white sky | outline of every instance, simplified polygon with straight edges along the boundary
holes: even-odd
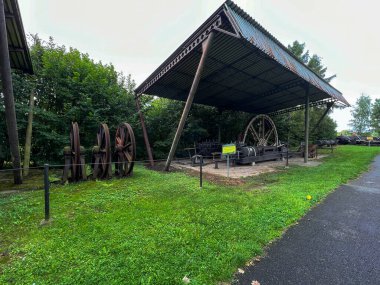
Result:
[[[116,69],[132,76],[138,85],[144,80],[197,28],[225,1],[219,0],[192,0],[188,1],[176,0],[133,0],[18,0],[26,33],[39,34],[45,41],[51,35],[57,43],[76,48],[83,52],[87,52],[91,57],[104,63],[112,62]],[[323,58],[323,62],[328,68],[327,75],[338,74],[337,78],[332,81],[332,85],[342,92],[346,99],[353,105],[362,92],[374,98],[380,98],[380,15],[379,17],[380,1],[372,0],[307,0],[236,0],[235,2],[285,45],[296,40],[305,42],[311,53],[315,53]],[[338,130],[347,129],[350,118],[350,109],[334,112],[333,117],[338,122]]]

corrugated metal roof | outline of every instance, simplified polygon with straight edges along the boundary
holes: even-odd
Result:
[[[193,103],[198,103],[228,109],[257,113],[269,113],[290,108],[304,104],[305,92],[305,84],[310,83],[310,102],[316,102],[328,99],[339,101],[345,105],[349,105],[341,93],[326,82],[293,56],[287,49],[231,1],[227,1],[162,64],[136,89],[136,96],[146,94],[186,101],[201,54],[201,45],[211,31],[215,35]]]
[[[32,64],[26,39],[20,12],[18,2],[17,0],[4,0],[4,8],[6,19],[6,24],[11,65],[12,69],[13,68],[21,70],[28,73],[33,73]]]
[[[238,6],[231,1],[227,1],[226,6],[228,10],[232,15],[243,37],[253,45],[261,50],[291,71],[295,73],[316,87],[324,91],[336,99],[348,105],[349,104],[338,90],[337,90],[302,63],[285,47],[267,31]]]

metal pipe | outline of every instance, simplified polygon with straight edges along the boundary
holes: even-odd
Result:
[[[229,154],[227,154],[227,176],[229,179],[230,166],[230,162],[229,158],[230,158]]]
[[[140,102],[138,97],[136,95],[135,99],[136,107],[139,114],[140,121],[143,133],[143,135],[146,147],[149,160],[150,166],[154,166],[154,162],[149,140],[144,119],[140,106]]]
[[[10,59],[9,54],[7,33],[6,24],[5,13],[4,0],[0,0],[0,74],[2,82],[5,110],[6,123],[11,155],[12,157],[12,162],[14,170],[14,184],[21,184],[22,180],[19,146],[19,140],[17,130],[17,124],[15,108],[14,102],[13,87],[11,72]]]
[[[286,148],[287,146],[286,159],[286,168],[290,167],[289,166],[289,152],[290,142],[289,144],[290,138],[290,118],[291,114],[289,113],[288,112],[287,123],[287,144]]]
[[[49,166],[50,165],[46,164],[44,166],[44,193],[45,211],[45,221],[48,221],[50,218],[50,195],[49,190],[50,186],[49,177]]]
[[[305,139],[304,154],[304,163],[307,163],[308,161],[308,155],[309,133],[309,105],[310,101],[309,92],[309,85],[308,83],[305,89],[305,136],[304,141]]]
[[[165,166],[165,170],[168,171],[172,160],[174,155],[183,130],[187,117],[193,101],[195,93],[196,93],[205,63],[211,44],[214,35],[212,31],[208,37],[208,38],[202,45],[202,55],[191,87],[184,109],[177,129],[170,151]]]

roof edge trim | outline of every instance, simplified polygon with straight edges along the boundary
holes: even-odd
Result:
[[[255,20],[246,12],[237,5],[231,0],[225,0],[225,4],[228,8],[233,10],[241,16],[252,25],[259,30],[266,36],[276,44],[288,54],[299,63],[311,72],[331,88],[333,89],[342,96],[342,93],[333,86],[323,78],[315,72],[312,70],[299,59],[286,47],[275,37],[262,26]],[[348,106],[351,105],[345,100],[341,103],[343,103]],[[321,89],[320,86],[315,85],[311,82],[308,82],[319,89]],[[230,15],[230,17],[234,18],[230,11],[227,8],[227,10]],[[242,36],[242,38],[246,39],[250,44],[252,44],[249,40]],[[325,92],[327,91],[321,90]]]

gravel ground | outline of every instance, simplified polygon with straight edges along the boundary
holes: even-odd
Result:
[[[274,172],[279,167],[285,167],[285,161],[269,161],[265,162],[260,162],[253,165],[241,165],[231,166],[229,176],[231,178],[241,178],[258,175],[263,173]],[[219,163],[219,169],[215,169],[212,160],[205,160],[205,164],[203,167],[203,172],[207,174],[218,175],[218,176],[227,177],[227,162]],[[295,157],[289,158],[289,166],[295,165],[311,167],[321,165],[321,159],[327,155],[320,155],[317,159],[309,159],[309,163],[305,164],[302,157]],[[186,170],[190,170],[194,171],[199,172],[199,164],[192,168],[190,161],[184,160],[186,161],[173,161],[171,166],[175,169]]]

